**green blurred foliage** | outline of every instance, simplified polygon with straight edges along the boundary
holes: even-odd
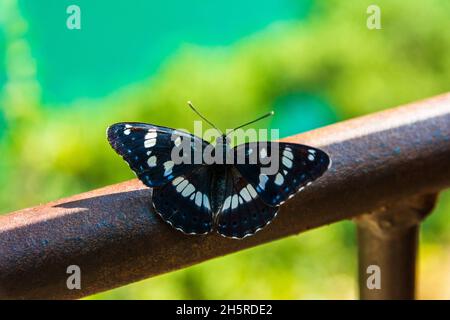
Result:
[[[366,26],[366,9],[373,1],[361,0],[342,1],[334,0],[315,1],[307,20],[276,23],[231,45],[214,47],[185,44],[148,80],[128,85],[118,92],[100,99],[80,99],[63,107],[43,105],[33,57],[26,39],[26,23],[12,0],[0,3],[0,38],[6,41],[0,45],[0,57],[5,60],[6,82],[1,91],[0,110],[0,161],[0,206],[2,213],[132,178],[133,174],[108,146],[104,133],[107,126],[118,121],[140,121],[189,129],[196,117],[184,105],[187,100],[193,100],[206,115],[224,129],[274,108],[281,114],[269,126],[286,128],[284,136],[339,120],[357,116],[449,91],[450,76],[450,2],[446,0],[377,0],[382,12],[382,30],[369,30]],[[344,222],[225,257],[98,295],[93,298],[352,298],[356,287],[355,244],[353,225],[349,222]],[[448,246],[450,242],[449,230],[450,193],[442,193],[436,212],[424,223],[423,241]]]

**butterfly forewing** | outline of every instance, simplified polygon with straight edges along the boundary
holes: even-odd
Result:
[[[278,206],[304,187],[321,176],[328,168],[330,164],[330,159],[326,153],[318,149],[303,145],[279,142],[256,142],[243,144],[235,147],[235,165],[237,169],[242,175],[255,189],[258,194],[265,203],[271,206]],[[245,162],[241,162],[243,158]]]
[[[113,125],[108,128],[107,133],[108,141],[117,153],[122,156],[143,183],[150,187],[158,187],[164,185],[180,175],[190,172],[201,165],[201,161],[195,161],[201,153],[197,151],[207,147],[210,144],[199,138],[182,131],[154,125],[142,123],[131,123],[118,123]]]
[[[211,208],[210,189],[211,191],[211,167],[203,166],[195,169],[191,172],[177,177],[172,181],[161,187],[153,189],[153,204],[157,213],[159,213],[163,219],[177,229],[189,234],[204,234],[210,232],[213,226],[213,216]]]

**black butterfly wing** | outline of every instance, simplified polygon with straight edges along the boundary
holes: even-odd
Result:
[[[207,166],[201,166],[193,171],[179,176],[169,183],[159,188],[153,189],[153,204],[156,211],[163,219],[175,228],[187,234],[204,234],[208,233],[212,230],[213,222],[213,216],[211,208],[210,194],[211,186],[211,168]]]
[[[159,187],[171,181],[175,178],[191,171],[201,166],[201,150],[211,145],[200,138],[179,130],[142,123],[131,123],[118,123],[111,126],[107,129],[107,137],[109,142],[115,151],[126,161],[137,176],[144,184],[150,187]]]
[[[255,189],[257,193],[265,203],[271,206],[277,206],[281,204],[313,181],[320,177],[331,165],[331,161],[328,155],[323,151],[319,149],[304,145],[280,142],[257,142],[253,143],[245,143],[234,148],[235,166],[242,175]]]
[[[277,213],[278,208],[269,206],[262,201],[252,185],[248,183],[246,179],[235,168],[231,168],[227,174],[226,190],[225,199],[216,217],[216,230],[223,236],[240,239],[252,235],[261,229],[273,220]]]

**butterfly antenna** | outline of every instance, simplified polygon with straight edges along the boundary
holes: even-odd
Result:
[[[274,111],[270,111],[270,112],[256,119],[239,126],[233,129],[229,132],[228,132],[226,136],[227,136],[236,130],[246,126],[254,123],[261,120],[274,115]]]
[[[189,101],[187,102],[190,108],[202,119],[210,125],[215,129],[222,134],[222,131],[219,129],[212,123],[201,114],[196,109],[192,103],[193,102]]]

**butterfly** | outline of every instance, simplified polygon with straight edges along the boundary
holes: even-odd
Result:
[[[267,141],[249,142],[230,148],[229,134],[237,129],[272,115],[272,112],[236,128],[226,135],[221,133],[213,145],[198,137],[183,131],[151,124],[134,122],[122,122],[111,125],[107,130],[107,138],[111,146],[127,163],[141,181],[153,190],[152,197],[152,205],[162,219],[176,229],[188,234],[207,234],[215,230],[223,236],[238,239],[252,235],[266,226],[276,217],[280,205],[322,175],[331,165],[330,157],[322,150],[301,144]],[[213,127],[220,131],[196,110],[192,104],[188,102],[192,110]]]

